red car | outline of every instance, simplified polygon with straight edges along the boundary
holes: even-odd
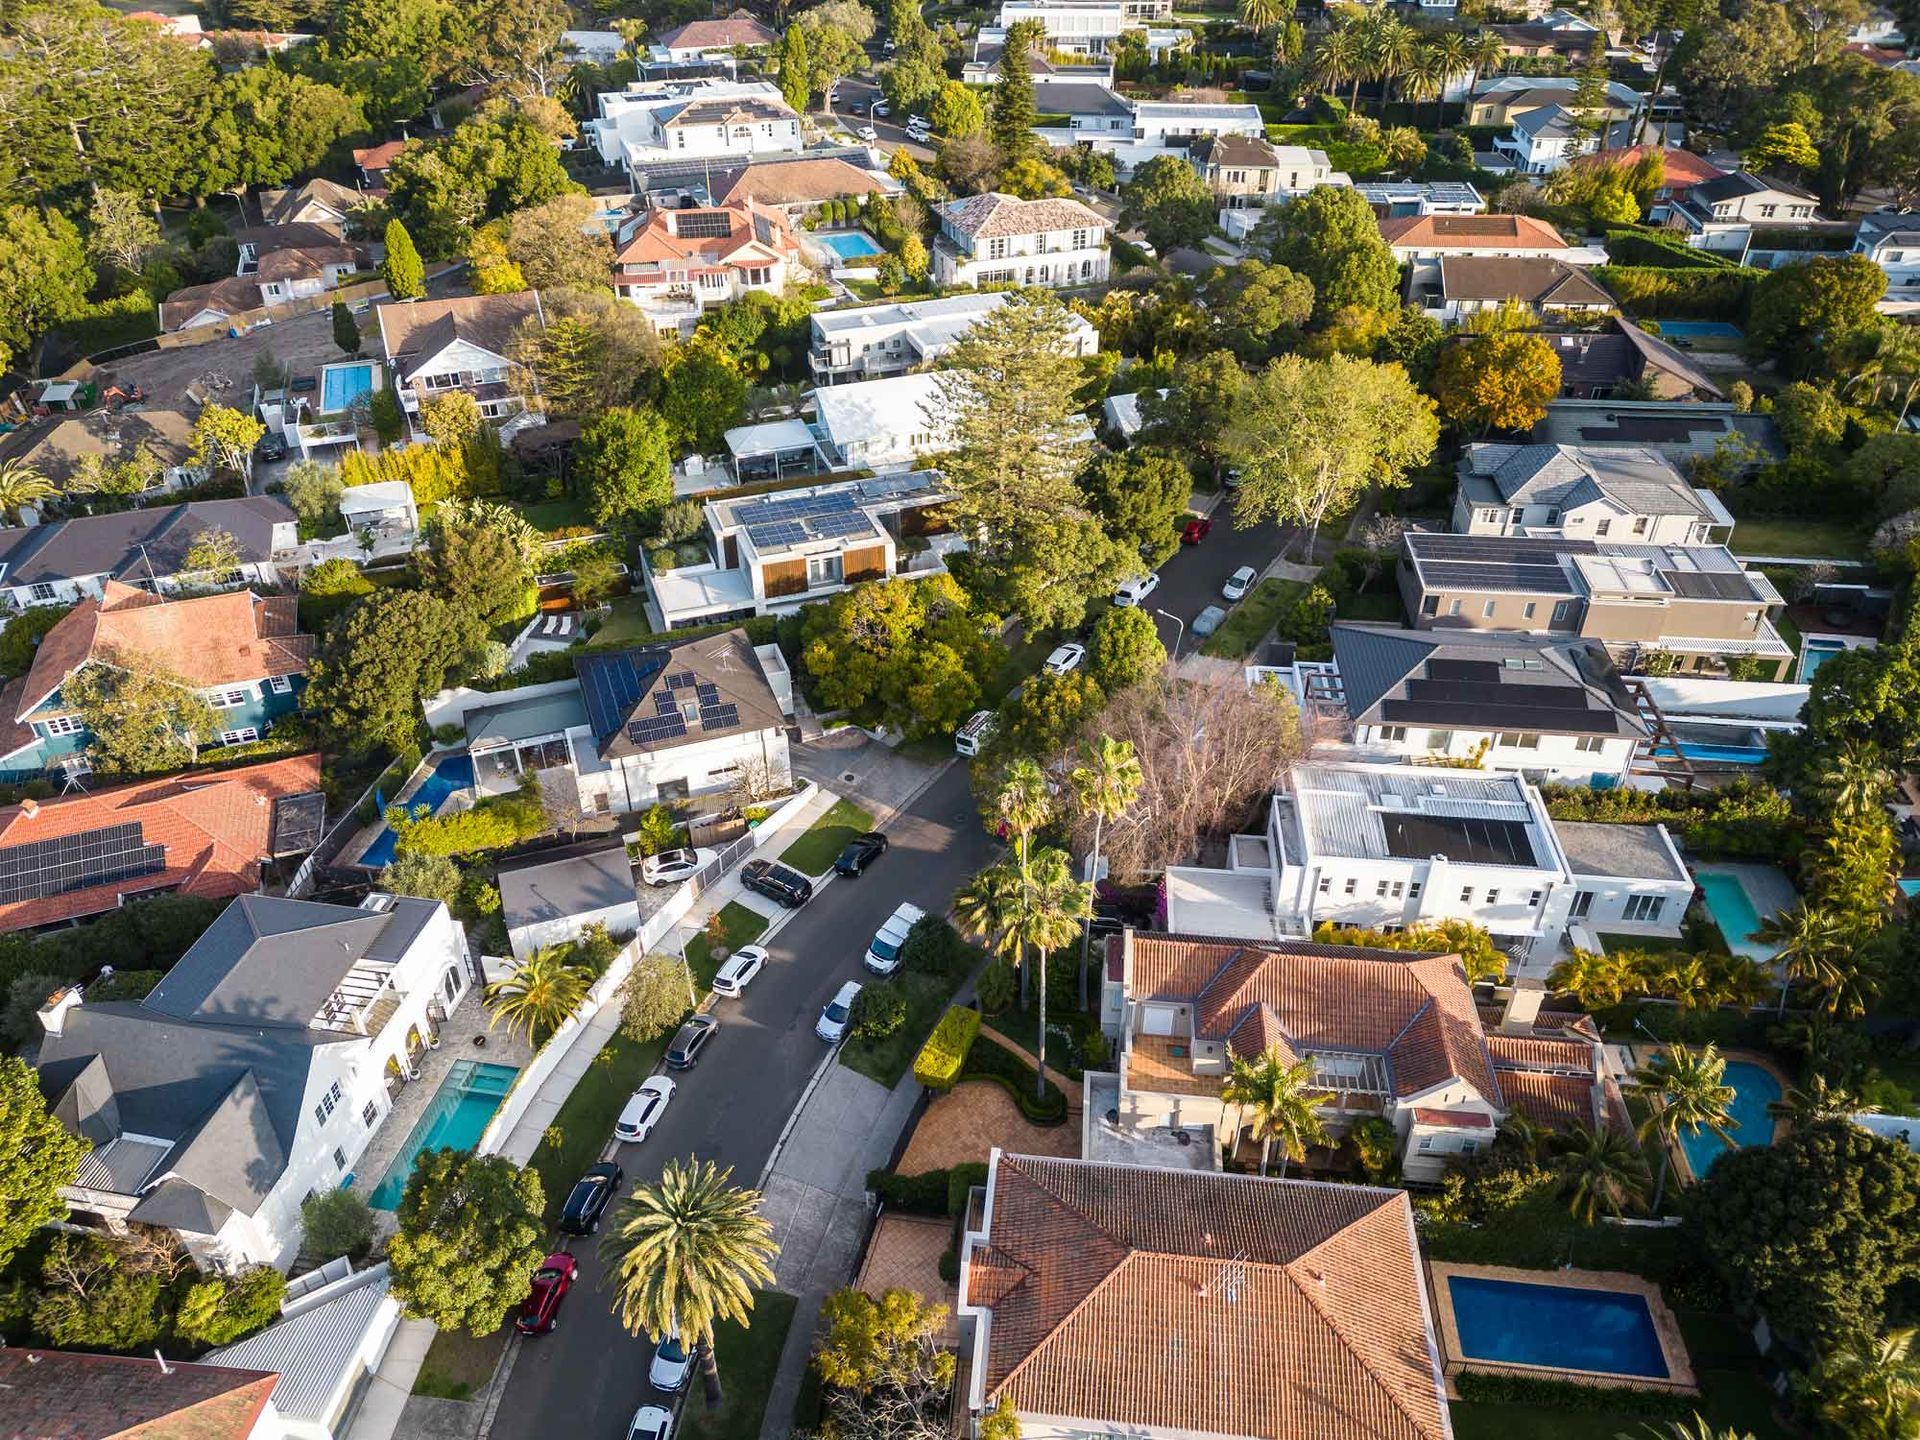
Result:
[[[1207,517],[1194,517],[1187,522],[1181,532],[1181,543],[1187,545],[1198,545],[1210,531],[1212,522]]]
[[[527,1335],[545,1334],[556,1328],[559,1308],[577,1276],[577,1263],[574,1256],[565,1252],[556,1252],[547,1257],[532,1277],[529,1295],[523,1303],[515,1322],[520,1332]]]

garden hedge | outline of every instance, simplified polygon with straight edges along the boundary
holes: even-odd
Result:
[[[1050,1079],[1045,1082],[1044,1099],[1036,1100],[1033,1091],[1033,1064],[985,1036],[984,1043],[975,1043],[970,1049],[960,1078],[964,1080],[987,1080],[998,1084],[1013,1098],[1025,1117],[1036,1124],[1048,1125],[1060,1123],[1067,1118],[1067,1098]]]
[[[1605,246],[1610,261],[1621,266],[1687,270],[1696,269],[1721,270],[1739,269],[1737,262],[1715,252],[1689,247],[1672,232],[1625,229],[1611,229],[1605,233]]]
[[[1452,1377],[1462,1401],[1526,1405],[1560,1410],[1609,1413],[1629,1408],[1637,1415],[1688,1419],[1699,1405],[1697,1398],[1672,1392],[1636,1387],[1596,1386],[1560,1382],[1515,1375],[1489,1374],[1467,1371]]]
[[[929,1036],[913,1062],[913,1074],[920,1084],[935,1091],[947,1091],[959,1079],[969,1052],[980,1030],[981,1017],[978,1011],[969,1007],[950,1006]]]
[[[1714,269],[1615,265],[1595,266],[1589,273],[1594,280],[1614,295],[1623,310],[1637,318],[1683,317],[1745,323],[1758,271],[1746,269]]]

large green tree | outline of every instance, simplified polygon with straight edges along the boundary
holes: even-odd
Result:
[[[606,411],[583,425],[576,453],[582,475],[588,485],[593,519],[603,527],[629,528],[656,514],[673,499],[672,450],[668,427],[657,413],[622,407]]]
[[[1183,462],[1172,455],[1152,449],[1135,449],[1120,453],[1103,452],[1080,476],[1080,490],[1113,539],[1137,549],[1149,565],[1159,566],[1178,550],[1177,524],[1185,514],[1193,489],[1192,475]]]
[[[1315,296],[1311,280],[1281,265],[1269,265],[1251,257],[1236,266],[1222,268],[1205,288],[1209,312],[1223,339],[1243,359],[1251,362],[1263,359],[1296,336],[1312,316]]]
[[[528,1279],[546,1252],[542,1186],[539,1175],[502,1157],[444,1148],[424,1151],[416,1159],[397,1214],[398,1233],[390,1240],[387,1253],[394,1291],[410,1316],[473,1335],[490,1335],[526,1296]]]
[[[26,205],[10,205],[0,210],[0,368],[22,357],[30,364],[37,358],[40,343],[48,329],[82,314],[95,276],[79,231],[63,214]]]
[[[1482,435],[1494,430],[1525,433],[1546,416],[1548,404],[1559,395],[1562,379],[1560,358],[1551,344],[1539,335],[1513,330],[1461,339],[1443,350],[1432,383],[1433,392],[1447,418]]]
[[[226,182],[231,186],[281,186],[318,169],[331,157],[338,158],[346,140],[364,135],[368,129],[361,101],[337,87],[269,62],[245,67],[223,79],[222,110],[215,133],[227,149]]]
[[[395,300],[410,300],[423,298],[425,294],[425,275],[423,262],[406,225],[399,218],[389,220],[384,232],[385,256],[382,263],[382,276]]]
[[[596,202],[583,192],[562,193],[507,217],[507,253],[529,287],[543,291],[561,288],[584,291],[603,290],[610,286],[614,254],[612,240],[596,218]]]
[[[106,775],[143,775],[190,768],[197,760],[201,748],[215,738],[220,720],[211,705],[186,682],[141,656],[113,656],[109,662],[91,663],[66,679],[61,688],[62,699],[88,730],[87,756],[96,770]]]
[[[1380,232],[1378,221],[1364,197],[1352,189],[1321,186],[1287,204],[1274,209],[1263,226],[1270,260],[1310,280],[1315,296],[1314,318],[1323,321],[1345,307],[1356,306],[1389,315],[1399,309],[1399,267]]]
[[[1005,657],[991,617],[975,610],[966,593],[947,575],[919,579],[887,578],[860,585],[801,611],[801,661],[826,706],[849,709],[865,723],[888,726],[917,737],[953,730],[981,703],[984,685]]]
[[[490,101],[439,142],[410,146],[395,159],[389,171],[389,206],[406,222],[424,252],[437,258],[451,257],[464,251],[473,229],[484,221],[519,211],[582,188],[568,177],[552,139],[529,114],[501,100]]]
[[[1800,376],[1818,373],[1828,344],[1871,321],[1888,282],[1885,272],[1865,255],[1817,256],[1815,259],[1770,271],[1756,283],[1748,320],[1747,343],[1758,356],[1775,358],[1787,372]]]
[[[4,1267],[37,1230],[64,1218],[68,1210],[60,1191],[74,1180],[87,1143],[71,1135],[49,1112],[34,1070],[18,1056],[0,1056],[0,1195],[7,1197],[0,1209],[0,1267]]]
[[[811,96],[811,60],[807,44],[805,27],[789,24],[783,37],[779,65],[780,85],[783,97],[791,109],[803,114],[808,110]]]
[[[724,433],[743,417],[750,384],[747,374],[718,341],[704,331],[670,349],[662,366],[659,412],[667,424],[677,447],[711,455],[724,449]]]
[[[989,101],[986,134],[1008,163],[1033,153],[1038,142],[1033,130],[1038,114],[1028,57],[1029,51],[1045,43],[1044,29],[1038,21],[1022,20],[1008,28],[998,66],[997,78]]]
[[[434,523],[429,526],[429,544],[417,561],[424,589],[444,600],[462,621],[479,630],[527,617],[536,605],[531,575],[518,535],[507,527],[483,522],[491,512],[481,512],[482,523]]]
[[[307,710],[329,731],[336,744],[355,754],[380,746],[398,747],[412,740],[421,723],[420,700],[441,690],[456,666],[473,651],[477,638],[468,619],[441,597],[421,591],[382,589],[358,602],[325,638],[312,667],[305,702]]]
[[[1195,247],[1214,231],[1217,202],[1203,178],[1182,155],[1158,155],[1139,166],[1121,190],[1121,223],[1142,231],[1149,243],[1162,253],[1178,247]]]
[[[341,0],[332,10],[327,33],[309,61],[338,84],[363,97],[369,123],[382,132],[419,115],[427,108],[434,85],[446,77],[454,15],[448,0]]]

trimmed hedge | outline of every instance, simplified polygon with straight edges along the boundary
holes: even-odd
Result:
[[[128,294],[90,303],[83,314],[58,326],[58,334],[80,355],[91,355],[156,337],[159,333],[157,305],[145,291],[135,291]]]
[[[1045,1083],[1045,1098],[1037,1101],[1033,1094],[1033,1071],[1031,1063],[995,1042],[989,1035],[971,1047],[961,1073],[962,1080],[987,1080],[998,1084],[1013,1098],[1025,1117],[1036,1124],[1048,1125],[1062,1123],[1067,1117],[1067,1098],[1049,1078]]]
[[[1635,1387],[1595,1386],[1558,1382],[1530,1377],[1466,1371],[1452,1377],[1462,1401],[1529,1405],[1575,1412],[1615,1412],[1629,1407],[1637,1416],[1688,1419],[1699,1404],[1696,1398],[1667,1391]]]
[[[981,1026],[981,1013],[969,1007],[950,1006],[916,1055],[912,1068],[916,1080],[925,1087],[939,1091],[949,1090],[958,1080]]]
[[[1594,267],[1589,273],[1594,280],[1614,295],[1624,311],[1638,318],[1684,317],[1745,323],[1756,279],[1763,272],[1747,269],[1715,269],[1609,265]]]
[[[1605,245],[1610,261],[1621,266],[1663,269],[1701,269],[1720,270],[1739,269],[1738,263],[1714,252],[1690,247],[1669,232],[1622,229],[1611,229],[1605,233]]]
[[[931,1170],[918,1175],[904,1176],[882,1169],[871,1170],[866,1177],[866,1188],[888,1207],[909,1213],[935,1216],[956,1217],[964,1213],[968,1196],[972,1188],[985,1182],[988,1166],[979,1162],[969,1162],[946,1169]]]

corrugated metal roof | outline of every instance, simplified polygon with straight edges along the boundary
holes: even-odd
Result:
[[[383,1263],[305,1297],[294,1311],[251,1337],[209,1354],[203,1363],[229,1368],[277,1372],[282,1378],[272,1397],[280,1413],[294,1419],[321,1419],[364,1342],[369,1326],[381,1322],[379,1313],[389,1291],[389,1268]]]

